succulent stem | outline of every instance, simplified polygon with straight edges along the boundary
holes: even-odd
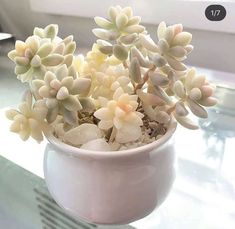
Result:
[[[135,95],[137,90],[142,88],[144,84],[148,81],[149,77],[149,72],[154,71],[155,71],[156,67],[157,66],[154,66],[149,69],[148,70],[144,75],[143,77],[143,81],[141,83],[137,84],[137,85],[134,90],[134,94],[135,92]]]
[[[111,134],[108,141],[110,143],[114,141],[116,134],[117,130],[115,126],[114,128],[113,126]]]

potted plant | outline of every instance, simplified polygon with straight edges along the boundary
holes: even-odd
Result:
[[[198,129],[197,125],[192,122],[188,116],[193,114],[200,118],[207,118],[207,112],[203,106],[212,106],[216,104],[216,100],[212,96],[214,88],[206,79],[204,75],[198,75],[194,68],[189,69],[182,63],[193,49],[191,44],[192,34],[183,31],[183,26],[179,24],[168,26],[162,21],[159,25],[157,31],[157,42],[151,38],[144,26],[140,25],[140,17],[132,15],[132,9],[128,7],[122,8],[118,6],[108,8],[108,19],[100,17],[95,17],[95,22],[100,28],[94,29],[93,33],[99,38],[85,57],[81,55],[75,55],[76,44],[71,35],[63,39],[58,37],[58,25],[49,25],[44,28],[35,28],[33,34],[25,42],[16,41],[15,50],[11,51],[8,56],[15,64],[15,73],[18,79],[29,84],[29,89],[24,95],[18,110],[12,109],[6,112],[6,116],[12,121],[10,130],[19,134],[22,139],[27,140],[30,136],[39,142],[43,140],[43,134],[49,142],[45,151],[44,169],[46,182],[51,193],[55,200],[72,215],[86,221],[101,224],[126,224],[145,216],[151,212],[164,201],[171,187],[174,177],[174,148],[172,137],[176,128],[176,122],[190,129]]]

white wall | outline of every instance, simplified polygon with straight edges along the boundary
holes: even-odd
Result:
[[[44,26],[50,23],[57,23],[60,27],[60,35],[65,36],[72,33],[78,43],[78,47],[90,47],[95,38],[90,29],[96,27],[92,19],[73,16],[57,15],[52,15],[39,12],[32,12],[30,8],[29,0],[0,0],[0,23],[5,31],[15,34],[18,39],[23,39],[32,33],[33,28],[36,26]],[[217,32],[194,29],[188,29],[193,35],[193,42],[195,49],[187,61],[188,64],[224,71],[235,73],[235,34],[231,33]],[[156,26],[150,25],[148,23],[147,28],[154,38],[156,31]],[[167,15],[165,20],[167,23]],[[92,4],[91,7],[95,7]]]

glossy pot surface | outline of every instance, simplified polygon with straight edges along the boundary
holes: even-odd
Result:
[[[174,142],[172,137],[176,128],[176,123],[172,122],[164,136],[155,142],[138,148],[128,150],[107,152],[93,151],[79,149],[61,142],[53,136],[49,137],[47,146],[45,150],[44,163],[44,169],[45,179],[49,190],[56,202],[74,217],[90,223],[101,224],[110,224],[114,225],[127,224],[142,218],[149,214],[165,200],[171,188],[175,176],[174,159],[175,159]]]

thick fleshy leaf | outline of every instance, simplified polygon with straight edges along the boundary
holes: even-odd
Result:
[[[73,35],[70,35],[66,37],[63,41],[64,44],[66,45],[72,42],[73,40]]]
[[[181,98],[184,98],[186,96],[186,92],[183,84],[180,80],[177,80],[174,84],[174,91],[177,96]]]
[[[136,34],[141,33],[145,30],[145,27],[140,25],[130,25],[132,26],[128,26],[124,29],[123,30],[124,32],[132,34],[133,33],[138,33]]]
[[[73,59],[73,54],[67,54],[69,55],[65,55],[64,58],[63,64],[64,64],[68,67],[72,65]]]
[[[63,87],[60,88],[56,96],[57,99],[59,100],[63,100],[68,98],[69,96],[69,92],[67,88],[63,86]]]
[[[5,113],[6,117],[10,120],[13,120],[15,116],[19,114],[19,111],[18,111],[14,109],[9,109],[11,110],[7,110]]]
[[[167,76],[162,74],[158,72],[151,72],[149,73],[150,79],[153,85],[158,86],[166,86],[169,82],[169,80]]]
[[[33,138],[39,143],[43,140],[42,128],[40,124],[34,119],[29,119],[29,123],[31,131],[30,132],[30,136]]]
[[[78,124],[78,119],[77,112],[75,111],[69,111],[66,109],[63,110],[63,115],[64,121],[70,125],[75,126]]]
[[[22,101],[27,103],[31,108],[32,104],[32,94],[30,90],[26,90],[23,95],[22,97]]]
[[[55,73],[56,76],[58,80],[63,81],[61,80],[68,76],[68,69],[66,65],[64,63],[62,66],[58,67]]]
[[[141,19],[141,17],[139,16],[135,16],[133,17],[128,21],[127,26],[135,25],[140,23]]]
[[[71,54],[73,54],[76,49],[76,43],[74,42],[72,42],[68,44],[65,48],[64,55]]]
[[[73,145],[78,146],[86,143],[92,140],[98,139],[102,138],[102,134],[98,127],[96,125],[92,124],[89,124],[85,123],[87,124],[82,124],[79,126],[72,129],[67,132],[66,133],[64,137],[65,141]]]
[[[136,40],[138,37],[137,33],[132,33],[134,34],[130,34],[123,36],[120,37],[120,41],[124,44],[131,44],[136,41]]]
[[[201,99],[202,98],[202,94],[200,89],[198,88],[193,88],[189,93],[189,98],[196,101]]]
[[[129,125],[128,123],[122,126],[124,127],[120,129],[117,132],[115,139],[118,143],[126,143],[131,142],[136,140],[140,137],[142,132],[141,133],[141,128],[139,126]]]
[[[26,46],[25,42],[18,40],[16,40],[15,45],[15,49],[17,54],[21,56],[23,55],[26,48]]]
[[[128,7],[124,7],[122,10],[122,14],[123,12],[128,18],[128,19],[132,18],[133,14],[132,8],[130,6],[126,6]]]
[[[155,120],[156,114],[156,113],[152,106],[150,105],[144,104],[143,102],[142,106],[146,115],[150,118],[151,121]]]
[[[46,105],[46,101],[42,99],[40,99],[36,101],[33,106],[33,109],[35,113],[35,118],[39,120],[44,120],[46,118],[48,111],[48,109]]]
[[[124,13],[120,13],[116,18],[116,25],[118,29],[122,29],[128,22],[128,18]]]
[[[118,14],[118,10],[114,7],[110,7],[108,10],[109,19],[113,22],[115,22],[116,18]]]
[[[41,58],[37,55],[35,55],[32,60],[31,59],[30,65],[35,68],[40,66],[41,64]]]
[[[29,46],[33,53],[36,53],[40,45],[39,39],[38,37],[33,35],[33,36],[28,37],[25,42],[27,45],[28,46]]]
[[[174,26],[173,24],[174,31],[174,35],[176,35],[181,32],[183,31],[183,25],[181,24],[175,24]]]
[[[175,46],[185,46],[189,45],[190,41],[191,43],[192,38],[192,34],[191,34],[187,32],[180,32],[182,33],[178,33],[174,38],[172,42],[172,45]]]
[[[78,78],[78,72],[76,70],[74,65],[71,65],[68,69],[68,75],[73,77],[74,79]]]
[[[79,100],[83,108],[83,111],[86,112],[93,112],[95,109],[95,104],[94,104],[92,99],[91,98],[87,98],[85,97],[83,98],[79,98]]]
[[[33,33],[35,35],[40,36],[38,37],[43,38],[45,34],[44,33],[44,29],[37,27],[35,27]]]
[[[53,53],[57,53],[58,54],[63,55],[65,48],[65,44],[63,43],[61,43],[57,45],[53,51]]]
[[[48,109],[48,112],[46,118],[47,122],[50,123],[54,122],[58,114],[58,107],[56,107],[52,109]]]
[[[189,129],[195,130],[199,128],[194,122],[187,117],[183,116],[178,116],[178,115],[174,113],[174,116],[175,118],[178,122],[179,123],[183,126]]]
[[[140,43],[147,49],[153,52],[158,52],[158,50],[159,52],[158,47],[149,35],[140,34],[139,39],[140,37]]]
[[[197,102],[200,103],[202,105],[207,107],[216,105],[218,101],[216,100],[218,99],[211,97],[207,97],[209,98],[202,99],[199,101]]]
[[[191,90],[193,88],[192,83],[192,82],[195,77],[196,72],[195,68],[191,68],[187,73],[185,81],[185,86],[187,90]]]
[[[168,63],[174,70],[179,71],[185,71],[187,68],[184,64],[179,61],[176,60],[168,56],[166,57],[168,62]]]
[[[51,53],[53,49],[53,45],[50,43],[46,43],[42,45],[38,50],[37,55],[41,57],[42,58],[46,57],[47,56]]]
[[[50,85],[50,82],[55,79],[56,79],[56,77],[54,73],[50,71],[47,71],[45,75],[44,80],[46,84],[46,85]]]
[[[214,90],[211,86],[207,85],[205,85],[200,88],[203,98],[204,97],[209,97],[213,95]]]
[[[171,119],[169,115],[164,111],[156,111],[155,120],[156,121],[163,124],[167,124],[170,120]]]
[[[162,88],[158,86],[154,86],[153,90],[155,95],[156,95],[164,101],[169,105],[173,105],[173,103],[171,99],[167,94]]]
[[[164,100],[163,100],[157,96],[153,94],[143,92],[142,90],[137,90],[137,92],[136,92],[139,97],[144,104],[149,105],[156,106],[156,105],[160,106],[165,104]]]
[[[17,55],[17,54],[16,50],[13,50],[8,53],[8,57],[13,61],[14,59]]]
[[[99,46],[112,46],[112,43],[109,42],[101,39],[97,39],[96,42]],[[80,55],[81,55],[81,54],[80,53]]]
[[[163,38],[159,40],[158,44],[159,50],[163,53],[169,52],[168,51],[169,49],[169,45],[167,41]]]
[[[21,123],[19,122],[13,122],[10,127],[10,131],[14,133],[18,133],[20,130]]]
[[[187,52],[183,47],[179,46],[175,46],[171,48],[170,47],[169,53],[171,56],[176,57],[180,57],[180,58],[185,56],[187,53]]]
[[[25,57],[15,57],[14,60],[17,65],[26,66],[29,64],[29,59]]]
[[[117,39],[119,35],[120,34],[114,31],[108,31],[104,29],[93,29],[92,31],[96,37],[97,35],[97,37],[102,39],[105,40],[109,40],[111,41]]]
[[[53,40],[58,33],[58,25],[54,24],[51,24],[44,28],[45,35],[47,38],[51,38]]]
[[[16,75],[24,74],[25,73],[29,70],[29,66],[16,66],[15,69],[15,71],[14,71]]]
[[[191,82],[191,86],[194,88],[195,86],[195,88],[199,88],[203,86],[205,83],[206,78],[205,77],[204,75],[198,75],[196,76],[195,76]]]
[[[166,29],[166,24],[164,21],[160,23],[157,30],[157,35],[159,40],[164,37],[164,36]]]
[[[77,111],[82,109],[82,105],[81,104],[76,96],[69,95],[69,97],[67,99],[63,100],[63,104],[66,109],[70,111]]]
[[[170,27],[167,27],[165,31],[164,36],[163,38],[169,43],[167,44],[171,44],[171,42],[174,36],[174,30],[172,26],[168,26]]]
[[[46,106],[50,109],[52,109],[56,107],[57,105],[58,107],[58,100],[54,98],[50,98],[46,99]]]
[[[24,56],[29,59],[31,59],[34,55],[31,49],[29,48],[28,47],[25,51],[25,52]]]
[[[175,113],[179,116],[185,116],[189,114],[187,113],[189,113],[184,104],[184,103],[179,101],[179,103],[178,101],[175,105]]]
[[[78,78],[74,80],[73,89],[72,87],[71,93],[76,94],[87,94],[89,92],[91,84],[91,80],[88,78]]]
[[[113,52],[113,46],[102,46],[98,49],[104,54],[107,55],[111,55]]]
[[[69,90],[71,90],[73,86],[74,80],[72,76],[69,76],[65,77],[63,80],[62,78],[61,85],[64,86]]]
[[[40,80],[36,79],[37,80],[33,80],[32,83],[32,88],[34,92],[36,89],[36,91],[41,87],[45,85],[44,80]]]
[[[207,111],[201,106],[196,102],[190,99],[187,99],[187,103],[189,107],[193,114],[197,116],[198,117],[203,118],[207,118],[208,116]]]
[[[62,55],[58,54],[52,54],[42,59],[42,64],[46,66],[55,66],[61,64],[63,62],[64,58]]]
[[[186,46],[185,47],[186,52],[187,50],[187,54],[190,54],[193,50],[194,49],[193,45],[188,45]]]
[[[49,88],[45,85],[41,87],[40,87],[39,91],[39,95],[44,98],[49,98],[50,97],[50,93]]]
[[[127,50],[124,46],[116,44],[116,45],[113,46],[113,53],[116,58],[122,61],[127,59],[128,55],[128,51]]]
[[[101,27],[102,28],[106,29],[110,29],[113,28],[113,23],[112,23],[106,19],[102,17],[94,17],[94,19],[97,25]]]
[[[141,72],[139,62],[137,58],[135,57],[133,58],[132,59],[130,65],[129,71],[130,77],[134,82],[139,83],[142,81]]]
[[[105,120],[107,121],[112,119],[113,118],[113,114],[110,112],[108,108],[104,107],[103,107],[99,109],[94,113],[94,115],[95,117],[101,120]]]
[[[164,66],[164,64],[165,66],[167,62],[166,61],[161,55],[157,54],[155,54],[152,59],[153,59],[153,62],[156,67],[160,67],[159,68]]]
[[[146,68],[150,67],[151,64],[142,54],[136,47],[132,47],[131,50],[131,58],[136,57],[138,59],[139,63],[142,67],[146,67]]]
[[[26,129],[19,131],[19,135],[22,140],[25,141],[30,137],[30,130],[29,129]]]

